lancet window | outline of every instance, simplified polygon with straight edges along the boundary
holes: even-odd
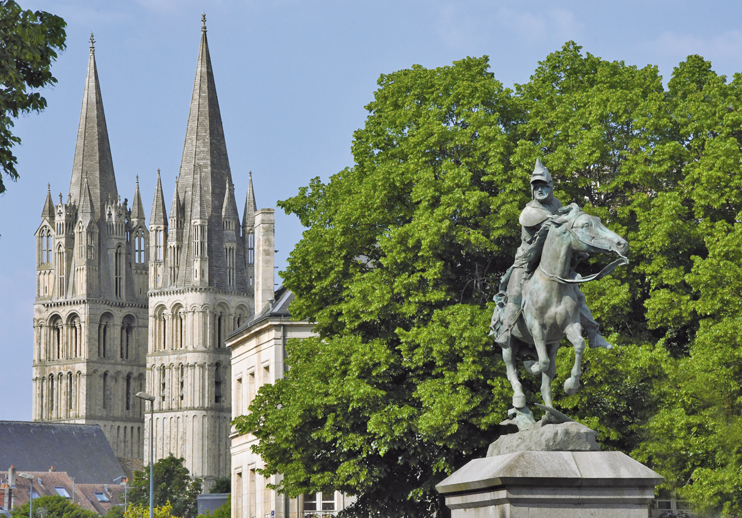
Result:
[[[115,256],[115,296],[120,298],[123,297],[123,280],[124,258],[123,248],[120,246],[116,249]]]

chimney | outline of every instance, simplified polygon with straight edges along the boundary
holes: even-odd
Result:
[[[10,468],[8,471],[8,484],[11,488],[16,486],[16,470],[12,464]]]
[[[255,276],[254,288],[255,316],[259,315],[264,309],[269,300],[274,299],[274,276],[275,254],[275,222],[274,209],[260,209],[255,214],[254,234],[255,242],[254,268]]]

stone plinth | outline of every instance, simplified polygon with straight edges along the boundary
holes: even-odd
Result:
[[[654,497],[654,486],[662,482],[663,478],[655,472],[620,452],[580,451],[523,451],[473,460],[437,485],[437,490],[444,496],[453,518],[532,518],[536,517],[567,518],[647,518],[648,508]]]

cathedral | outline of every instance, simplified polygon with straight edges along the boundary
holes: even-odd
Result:
[[[155,460],[172,454],[184,458],[191,475],[203,478],[206,486],[230,473],[229,439],[231,412],[230,349],[224,346],[226,338],[255,315],[255,290],[273,294],[273,249],[261,250],[256,262],[255,243],[274,238],[273,210],[257,210],[250,178],[241,222],[236,201],[209,52],[204,17],[196,72],[180,168],[168,214],[159,170],[148,226],[137,179],[131,205],[118,194],[92,40],[69,190],[66,203],[60,193],[57,203],[48,188],[37,234],[37,288],[34,308],[33,417],[35,421],[100,425],[119,460],[148,461],[150,427],[154,427]],[[153,423],[146,403],[134,395],[141,390],[155,396]]]

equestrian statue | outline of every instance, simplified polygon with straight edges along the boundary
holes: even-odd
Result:
[[[552,176],[538,159],[530,179],[532,198],[521,213],[519,220],[522,227],[521,242],[513,264],[502,277],[499,293],[495,297],[496,305],[491,324],[491,333],[502,350],[509,380],[513,389],[513,408],[509,412],[510,420],[503,422],[516,425],[522,431],[536,424],[531,411],[527,408],[525,395],[518,377],[515,361],[519,353],[536,359],[524,361],[527,373],[542,377],[541,391],[544,405],[536,405],[546,410],[544,422],[562,422],[570,419],[553,408],[551,383],[556,373],[556,355],[564,335],[574,347],[575,361],[570,376],[564,384],[565,393],[571,395],[578,391],[585,343],[583,329],[587,334],[589,346],[609,349],[613,346],[603,338],[578,284],[599,279],[609,274],[618,266],[627,263],[628,242],[606,227],[599,218],[584,213],[575,203],[565,207],[554,197]],[[620,257],[596,274],[581,278],[574,270],[573,260],[577,263],[591,253],[614,253]]]

